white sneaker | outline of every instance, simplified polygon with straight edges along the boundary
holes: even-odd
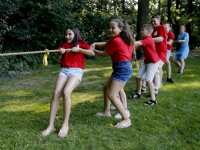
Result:
[[[115,107],[115,106],[112,105],[111,108],[113,110],[117,109]]]
[[[116,113],[118,114],[113,117],[117,119],[118,119],[122,118],[120,114],[121,113]],[[128,116],[129,117],[130,117],[130,113],[127,109],[126,112]]]

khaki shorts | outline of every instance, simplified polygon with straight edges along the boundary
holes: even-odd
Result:
[[[145,81],[150,82],[152,82],[155,74],[157,71],[160,64],[160,61],[157,61],[159,62],[146,64],[144,63],[142,64],[136,76],[136,77],[142,79],[140,80],[145,79]]]

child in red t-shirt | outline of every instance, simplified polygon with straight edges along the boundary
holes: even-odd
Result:
[[[169,60],[171,53],[173,42],[174,38],[174,34],[175,33],[171,32],[172,26],[171,28],[171,24],[167,23],[163,25],[166,27],[167,31],[167,55],[166,60],[167,58],[166,62],[167,72],[167,82],[174,83],[171,77],[171,65]]]
[[[144,52],[144,62],[141,66],[136,76],[137,88],[137,93],[133,94],[130,98],[136,99],[137,98],[142,98],[141,93],[142,82],[142,78],[144,75],[145,73],[145,79],[147,83],[150,93],[150,101],[148,102],[144,102],[145,105],[152,105],[157,104],[157,102],[155,98],[154,88],[153,79],[156,72],[158,68],[160,59],[156,51],[155,44],[152,38],[151,33],[153,32],[153,28],[151,24],[144,24],[141,32],[144,39],[141,41],[136,41],[135,43],[135,47],[137,48],[142,47]]]
[[[161,20],[160,16],[158,15],[153,15],[151,19],[151,24],[153,25],[154,31],[152,33],[152,37],[155,43],[156,49],[157,52],[160,59],[160,61],[159,66],[154,78],[154,83],[155,95],[156,97],[158,93],[158,89],[163,86],[162,85],[161,83],[163,74],[162,68],[165,63],[166,63],[167,49],[167,32],[166,28],[162,25],[160,24]]]
[[[105,57],[109,55],[110,54],[113,64],[113,70],[114,70],[111,76],[110,76],[103,89],[104,93],[104,108],[103,112],[101,112],[94,115],[97,116],[111,116],[110,113],[110,101],[111,101],[118,111],[122,117],[122,121],[118,123],[114,126],[117,128],[123,128],[128,127],[131,125],[131,121],[128,116],[121,102],[117,96],[120,91],[125,85],[127,81],[131,78],[133,71],[132,66],[130,62],[132,58],[134,40],[130,32],[129,26],[126,22],[119,19],[113,19],[110,23],[109,32],[111,36],[110,40],[106,42],[101,42],[93,43],[91,46],[96,54],[101,55],[99,56]],[[105,51],[101,51],[93,49],[96,47],[101,47],[106,48]]]
[[[64,119],[63,124],[58,134],[58,138],[63,138],[67,136],[69,128],[68,123],[71,107],[71,97],[70,97],[72,92],[78,85],[81,81],[83,73],[83,70],[85,62],[85,54],[90,56],[94,56],[95,54],[94,52],[86,42],[82,40],[78,29],[74,27],[70,27],[65,30],[65,35],[58,48],[61,50],[57,53],[56,58],[57,60],[61,60],[60,62],[61,70],[57,80],[54,92],[51,103],[50,111],[49,124],[47,128],[41,132],[41,136],[46,136],[55,131],[54,125],[54,121],[55,119],[58,106],[61,95],[63,95]],[[67,51],[70,47],[71,51]]]

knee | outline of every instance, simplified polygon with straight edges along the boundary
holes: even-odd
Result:
[[[61,91],[57,91],[55,90],[53,95],[53,99],[58,98],[60,98],[62,93]]]
[[[70,98],[71,92],[72,91],[65,90],[63,93],[63,98],[66,99]]]
[[[173,62],[176,62],[178,60],[174,57],[172,58]]]
[[[110,100],[110,101],[114,101],[112,100],[116,97],[111,93],[110,94],[109,92],[108,97]]]
[[[170,65],[170,61],[168,59],[166,63],[168,64],[166,65]]]
[[[108,92],[109,90],[109,88],[105,85],[103,88],[104,93],[105,92]]]

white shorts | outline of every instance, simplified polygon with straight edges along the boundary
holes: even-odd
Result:
[[[167,50],[167,56],[166,60],[169,60],[171,54],[171,50]]]
[[[141,81],[144,77],[145,74],[145,81],[150,82],[152,82],[155,74],[157,72],[160,62],[161,61],[157,61],[159,62],[146,64],[144,63],[142,64],[136,76],[136,77],[141,79]]]
[[[79,68],[72,68],[74,67],[67,68],[63,68],[65,67],[61,68],[59,75],[59,76],[63,76],[67,78],[68,78],[73,75],[77,76],[78,77],[80,82],[81,82],[83,74],[83,69]]]

